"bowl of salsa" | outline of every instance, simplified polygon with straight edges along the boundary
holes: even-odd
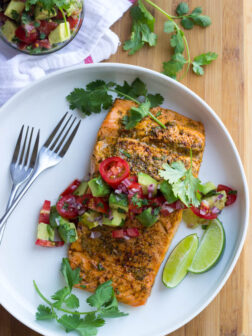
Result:
[[[11,47],[17,50],[30,55],[45,55],[59,50],[71,42],[78,32],[83,22],[84,12],[83,0],[7,0],[0,0],[0,38]]]

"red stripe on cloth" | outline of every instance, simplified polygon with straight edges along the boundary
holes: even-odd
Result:
[[[84,58],[84,63],[87,64],[94,63],[92,58],[91,55],[89,56],[85,59]]]

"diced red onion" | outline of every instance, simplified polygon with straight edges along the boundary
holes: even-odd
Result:
[[[165,201],[161,207],[161,210],[165,211],[169,211],[167,212],[171,213],[176,209],[174,209],[171,207],[170,207],[168,202],[166,200],[166,203]]]
[[[93,239],[99,238],[101,236],[101,232],[97,231],[92,231],[90,235],[90,238]]]
[[[219,194],[217,197],[218,200],[222,199],[224,196],[223,194]]]
[[[116,189],[115,192],[117,194],[121,194],[122,192],[122,190],[120,189]]]
[[[58,227],[60,224],[59,217],[58,219],[56,216],[55,221],[57,224]]]
[[[124,238],[125,240],[129,240],[130,238],[130,237],[125,235]]]
[[[79,217],[80,216],[84,214],[86,210],[83,208],[81,208],[78,212]]]
[[[214,206],[214,207],[211,208],[211,212],[214,214],[216,214],[220,213],[220,209]]]
[[[126,178],[127,179],[125,179],[120,183],[127,187],[128,187],[132,184],[132,180],[131,182],[130,180]]]
[[[94,218],[95,223],[96,221],[99,222],[104,218],[101,216],[97,216],[99,217]]]
[[[204,200],[202,200],[201,204],[206,207],[207,207],[208,209],[209,205],[208,201]]]
[[[206,215],[207,212],[205,212],[207,211],[201,208],[200,209],[200,214],[202,215]]]

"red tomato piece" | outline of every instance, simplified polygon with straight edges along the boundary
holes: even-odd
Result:
[[[225,206],[229,206],[233,204],[236,201],[237,197],[237,191],[225,185],[218,185],[217,190],[218,192],[223,191],[225,191],[227,195],[227,200],[225,204]]]
[[[38,28],[39,32],[45,34],[46,36],[47,37],[53,29],[54,30],[58,25],[59,24],[53,21],[41,20],[40,22],[40,26]]]
[[[39,215],[39,223],[43,223],[48,224],[50,223],[50,214],[51,202],[47,200],[45,200],[42,208]]]
[[[111,157],[101,162],[99,169],[101,176],[105,182],[111,186],[112,188],[116,188],[125,178],[129,176],[130,170],[128,163],[126,161],[119,157]]]
[[[62,192],[61,196],[70,195],[68,194],[73,194],[74,191],[78,188],[81,183],[80,180],[76,179]]]
[[[169,205],[169,206],[176,210],[186,209],[187,207],[179,200],[178,200],[170,204]]]
[[[128,237],[138,237],[139,235],[140,234],[138,229],[133,227],[134,228],[127,228],[125,231],[125,232]]]
[[[118,229],[120,230],[116,230],[112,231],[112,237],[115,238],[124,238],[125,234],[124,230],[122,229]]]
[[[21,25],[16,29],[15,34],[18,39],[27,44],[31,44],[36,41],[38,37],[38,33],[36,29],[33,24],[24,24],[26,25]]]
[[[165,200],[164,196],[156,196],[158,197],[154,197],[154,198],[149,200],[149,203],[151,207],[160,207],[166,202],[166,198]]]
[[[61,11],[59,9],[57,15],[55,18],[57,20],[63,20],[64,19]]]
[[[206,207],[202,205],[202,202],[201,205],[198,207],[196,207],[192,206],[191,209],[194,214],[199,217],[205,219],[210,220],[215,219],[217,218],[219,213],[216,213],[212,212],[211,208]]]
[[[128,195],[129,207],[129,211],[134,213],[137,214],[141,213],[143,209],[143,206],[136,204],[137,201],[136,198],[140,200],[140,201],[144,199],[144,197],[141,185],[138,183],[135,182],[131,184],[128,190],[129,194]]]
[[[56,205],[56,208],[59,214],[63,217],[67,219],[72,219],[78,216],[83,207],[80,201],[80,198],[74,195],[69,194],[71,195],[66,195],[60,198]]]
[[[0,13],[0,23],[6,23],[4,22],[8,19],[1,11]]]
[[[106,199],[102,197],[91,197],[88,203],[88,208],[101,213],[107,214],[109,211],[109,206]]]
[[[70,29],[74,29],[78,23],[79,21],[79,20],[78,16],[71,16],[67,18],[68,23],[69,21]]]
[[[19,49],[23,50],[26,49],[27,45],[26,43],[22,42],[18,43],[18,45]]]
[[[35,243],[36,245],[44,247],[59,247],[64,245],[64,241],[58,241],[54,242],[47,240],[37,239]]]
[[[48,39],[43,39],[45,40],[38,40],[33,43],[33,48],[37,48],[41,47],[39,48],[50,49],[51,47],[51,45]]]

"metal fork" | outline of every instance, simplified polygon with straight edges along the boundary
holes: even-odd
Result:
[[[0,245],[2,240],[2,239],[6,221],[12,212],[23,196],[30,187],[37,177],[45,170],[58,164],[62,159],[66,153],[70,146],[77,132],[81,122],[80,120],[75,127],[74,126],[75,122],[77,118],[76,117],[72,120],[72,115],[64,122],[68,114],[67,112],[62,118],[53,131],[43,146],[40,150],[35,168],[29,180],[17,196],[12,204],[8,209],[0,220]],[[72,131],[73,126],[74,128]],[[70,134],[69,133],[72,130]]]
[[[20,186],[30,177],[35,165],[36,160],[38,151],[39,139],[40,132],[38,131],[37,135],[30,158],[29,157],[31,146],[33,136],[34,128],[32,127],[29,138],[29,141],[28,138],[29,130],[29,126],[27,127],[24,140],[22,146],[22,141],[24,128],[24,124],[20,131],[13,155],[10,167],[10,174],[13,182],[11,191],[7,206],[7,210],[9,208],[15,198],[15,197]],[[26,145],[28,140],[28,146]]]

